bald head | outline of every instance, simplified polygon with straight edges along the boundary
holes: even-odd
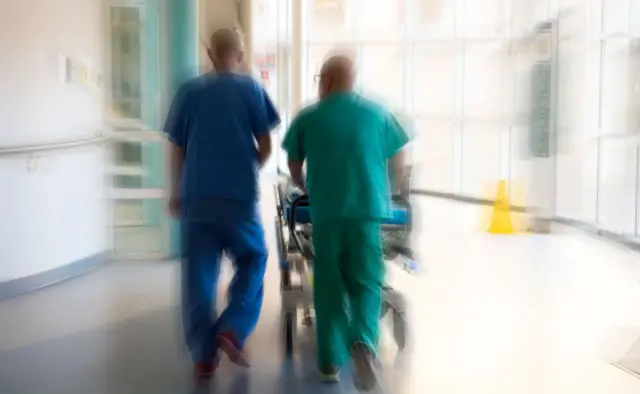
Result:
[[[353,89],[355,77],[355,69],[353,61],[350,57],[343,55],[337,55],[329,58],[322,66],[320,74],[320,83],[319,90],[320,98],[323,98],[333,93],[342,92],[347,92]]]
[[[209,45],[209,56],[214,66],[217,71],[235,71],[242,60],[244,49],[244,44],[242,35],[238,29],[234,28],[224,28],[216,31],[211,35]]]

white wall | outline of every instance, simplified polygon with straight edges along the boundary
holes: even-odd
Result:
[[[79,60],[84,58],[90,60],[96,72],[103,65],[104,31],[104,7],[101,0],[23,0],[3,2],[0,18],[0,52],[4,54],[0,60],[0,149],[18,145],[34,145],[92,137],[102,126],[102,93],[98,90],[67,84],[60,80],[59,56],[64,56]],[[0,281],[24,277],[64,265],[103,251],[107,248],[106,204],[103,169],[106,157],[101,147],[86,146],[34,155],[0,155],[0,178],[2,185],[0,196]]]
[[[100,126],[101,120],[102,96],[98,90],[89,90],[60,83],[58,62],[60,54],[78,60],[86,56],[97,68],[103,64],[104,22],[104,10],[101,0],[21,0],[4,2],[0,14],[0,50],[3,55],[0,61],[0,85],[2,89],[0,116],[2,127],[0,131],[0,146],[19,144],[35,144],[61,139],[70,139],[91,134]]]
[[[245,37],[245,65],[247,72],[252,62],[252,56],[253,52],[252,45],[251,14],[252,0],[200,0],[199,14],[199,31],[201,38],[202,44],[200,48],[200,60],[202,71],[209,71],[209,63],[206,52],[206,45],[211,34],[218,29],[223,28],[235,27],[240,29],[243,33]]]

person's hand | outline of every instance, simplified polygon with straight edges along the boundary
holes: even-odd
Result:
[[[178,198],[173,196],[169,198],[168,205],[168,211],[171,216],[175,218],[179,218],[180,214],[180,202]]]

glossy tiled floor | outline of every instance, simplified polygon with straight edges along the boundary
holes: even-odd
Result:
[[[424,198],[417,201],[420,234],[416,243],[425,266],[420,276],[412,277],[393,271],[392,280],[411,300],[412,343],[408,353],[398,358],[390,341],[384,338],[384,391],[397,394],[535,393],[634,394],[640,392],[640,380],[600,359],[614,353],[622,359],[631,353],[640,321],[640,255],[566,229],[550,236],[525,235],[506,237],[490,236],[479,229],[480,207]],[[194,392],[189,379],[189,367],[181,344],[177,308],[177,266],[173,263],[116,263],[81,278],[25,296],[0,303],[0,394],[102,394],[173,394]],[[312,333],[301,331],[295,359],[286,361],[279,348],[277,267],[272,263],[267,278],[267,300],[262,319],[249,347],[255,365],[248,373],[224,364],[215,383],[203,392],[232,393],[348,393],[355,392],[348,378],[338,387],[321,386],[314,381]],[[266,230],[271,231],[272,205],[269,192],[264,195]]]

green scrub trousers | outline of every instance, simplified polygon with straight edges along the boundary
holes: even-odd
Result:
[[[341,366],[347,361],[349,347],[356,342],[363,342],[375,353],[378,344],[380,311],[382,299],[382,287],[385,274],[380,231],[380,221],[349,220],[314,224],[313,241],[316,258],[314,264],[314,297],[317,325],[317,361],[320,366]]]

